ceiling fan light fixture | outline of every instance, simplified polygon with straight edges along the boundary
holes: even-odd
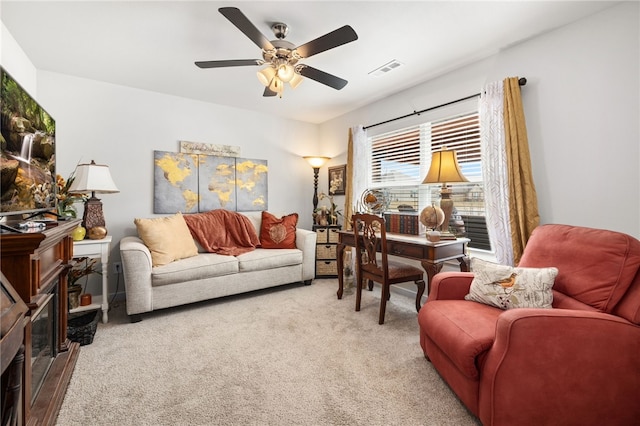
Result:
[[[303,81],[303,77],[300,74],[294,73],[294,75],[290,81],[289,82],[290,86],[294,89],[299,86],[302,82]]]
[[[285,39],[288,31],[288,25],[281,23],[273,23],[272,28],[277,40],[270,40],[236,7],[222,7],[217,10],[256,45],[261,49],[262,59],[219,60],[194,62],[200,68],[213,68],[267,65],[263,69],[257,72],[257,78],[266,88],[263,93],[263,97],[271,97],[277,94],[281,97],[287,82],[294,88],[298,86],[305,77],[338,90],[342,89],[348,81],[303,64],[296,64],[301,60],[357,40],[358,36],[351,26],[346,25],[304,44],[296,46]]]
[[[287,63],[286,63],[279,65],[277,72],[278,78],[284,82],[290,82],[294,76],[295,75],[294,68],[294,67]]]
[[[278,93],[278,94],[281,99],[284,88],[284,84],[277,76],[272,79],[272,80],[269,86],[269,89],[274,92]]]
[[[276,70],[271,66],[268,66],[263,69],[257,72],[257,77],[260,82],[266,87],[269,87],[270,84],[274,78],[276,74]]]

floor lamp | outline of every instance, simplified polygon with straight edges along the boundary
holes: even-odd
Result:
[[[318,184],[319,169],[330,159],[329,157],[317,156],[306,156],[302,158],[304,158],[312,167],[314,171],[314,183],[313,206],[313,211],[314,225],[315,223],[316,213],[318,202],[318,196],[317,192]]]
[[[441,192],[440,208],[444,211],[444,220],[441,226],[441,234],[440,239],[450,240],[457,238],[449,230],[449,224],[453,210],[453,201],[451,198],[451,190],[446,183],[468,182],[461,171],[457,159],[457,155],[455,150],[447,150],[446,148],[440,151],[433,152],[429,171],[421,184],[442,183]]]

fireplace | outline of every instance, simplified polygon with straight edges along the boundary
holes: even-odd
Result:
[[[73,241],[70,234],[79,224],[80,220],[68,220],[54,223],[37,232],[27,233],[4,233],[0,235],[0,270],[13,285],[18,295],[26,305],[28,310],[24,324],[24,361],[21,368],[24,381],[21,392],[21,413],[24,424],[32,425],[51,426],[55,425],[57,414],[60,408],[80,350],[78,343],[70,341],[67,337],[67,274],[73,254]]]
[[[34,401],[46,378],[47,374],[57,355],[58,350],[56,342],[58,338],[57,333],[56,321],[57,315],[57,293],[50,293],[45,301],[31,317],[31,374],[31,401]]]

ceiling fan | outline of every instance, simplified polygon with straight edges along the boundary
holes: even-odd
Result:
[[[289,29],[285,23],[274,23],[271,27],[277,39],[269,41],[249,20],[238,8],[230,7],[219,8],[219,12],[224,16],[258,46],[262,49],[262,59],[221,60],[217,61],[199,61],[194,63],[201,68],[211,68],[268,65],[258,72],[258,78],[265,87],[264,96],[282,96],[284,85],[287,81],[294,89],[303,81],[302,76],[306,77],[338,90],[342,89],[348,82],[336,76],[298,62],[300,60],[359,39],[352,27],[346,25],[300,46],[296,46],[289,42],[284,40]]]

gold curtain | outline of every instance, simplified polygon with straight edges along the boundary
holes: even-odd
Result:
[[[509,211],[514,260],[514,264],[518,264],[525,246],[534,228],[539,225],[539,216],[536,189],[534,185],[528,141],[520,88],[517,77],[504,79],[504,107],[505,141],[506,148],[509,184]]]
[[[349,128],[348,135],[347,165],[346,168],[345,202],[344,211],[344,229],[351,230],[351,219],[353,212],[352,210],[353,202],[353,133],[351,128]]]

